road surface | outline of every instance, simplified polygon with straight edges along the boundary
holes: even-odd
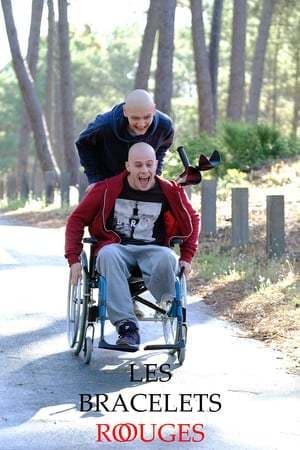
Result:
[[[1,292],[0,337],[0,370],[1,374],[0,397],[0,450],[42,450],[117,449],[122,443],[114,439],[126,439],[126,428],[117,427],[113,438],[112,429],[116,424],[131,423],[130,436],[143,424],[147,443],[141,442],[140,437],[126,443],[126,449],[176,449],[183,448],[217,450],[295,450],[300,448],[300,377],[286,373],[279,353],[267,348],[260,342],[243,337],[238,328],[214,318],[209,309],[199,298],[190,298],[188,308],[189,331],[187,356],[184,365],[179,367],[173,357],[163,352],[140,352],[132,354],[94,349],[91,365],[86,366],[80,357],[74,357],[68,347],[65,330],[66,296],[68,269],[63,256],[64,229],[42,229],[9,225],[1,218],[0,223],[0,282]],[[80,412],[80,394],[99,395],[100,400],[107,394],[106,412],[104,405],[95,412],[95,396],[92,400],[93,410]],[[160,324],[142,323],[142,342],[157,342],[161,335]],[[161,370],[170,369],[171,377],[158,370],[156,376],[162,380],[145,382],[146,364],[166,365]],[[108,432],[101,435],[101,442],[97,442],[98,432],[110,427]],[[134,379],[130,380],[130,365],[135,364]],[[109,338],[114,339],[114,329],[108,326]],[[133,406],[142,412],[135,411],[130,404],[133,398],[137,401]],[[155,440],[151,441],[153,427],[155,431]]]

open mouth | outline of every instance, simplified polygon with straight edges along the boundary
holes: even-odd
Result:
[[[139,182],[142,187],[147,187],[150,181],[151,177],[149,176],[147,177],[138,177]]]
[[[136,127],[135,129],[137,133],[142,133],[146,132],[147,128],[148,127],[138,128]]]

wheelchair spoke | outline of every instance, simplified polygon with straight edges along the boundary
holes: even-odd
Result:
[[[86,270],[83,269],[82,278],[76,286],[71,285],[71,279],[69,279],[68,299],[67,324],[67,330],[69,345],[73,349],[75,354],[79,354],[82,346],[85,335],[87,313],[88,295],[88,279]],[[83,251],[82,257],[82,265],[84,268],[87,263],[86,256]]]

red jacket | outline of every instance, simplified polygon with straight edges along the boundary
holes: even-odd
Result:
[[[105,245],[115,243],[119,243],[121,240],[117,233],[107,229],[105,225],[117,199],[123,188],[124,180],[128,173],[126,170],[120,174],[111,178],[98,182],[86,195],[81,202],[68,218],[66,229],[65,250],[65,255],[70,265],[78,262],[82,249],[82,240],[85,226],[88,226],[90,235],[100,240],[96,247],[96,253]],[[173,181],[171,182],[156,176],[163,193],[168,201],[171,211],[167,211],[164,216],[166,233],[164,245],[169,247],[171,238],[177,237],[182,238],[183,242],[180,246],[180,259],[190,263],[198,247],[199,225],[200,220],[199,216],[192,206],[183,188]]]

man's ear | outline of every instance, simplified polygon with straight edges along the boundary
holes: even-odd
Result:
[[[125,167],[128,172],[130,172],[129,167],[129,163],[127,160],[125,163]]]
[[[126,104],[124,104],[123,107],[123,113],[124,117],[128,117],[127,109],[126,108]]]

